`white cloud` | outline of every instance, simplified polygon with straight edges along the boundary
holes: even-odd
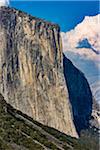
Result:
[[[62,32],[64,33],[61,33],[63,40],[63,44],[64,48],[63,46],[64,51],[68,50],[70,48],[74,48],[76,47],[78,42],[84,38],[87,38],[92,46],[94,46],[99,52],[100,50],[100,39],[99,41],[100,37],[100,15],[96,15],[98,16],[90,17],[85,17],[85,19],[72,30],[66,33]]]
[[[63,50],[65,54],[73,63],[73,64],[83,72],[87,78],[90,84],[90,86],[96,99],[98,99],[98,93],[100,89],[100,86],[98,89],[98,87],[99,84],[96,83],[100,83],[100,55],[95,53],[91,48],[84,48],[86,47],[80,48],[76,48],[79,42],[85,39],[87,39],[91,46],[98,52],[100,52],[100,13],[99,15],[91,17],[85,17],[85,19],[72,30],[68,32],[64,33],[65,32],[61,33],[63,45]]]
[[[0,0],[0,7],[3,6],[8,6],[9,4],[9,0]]]

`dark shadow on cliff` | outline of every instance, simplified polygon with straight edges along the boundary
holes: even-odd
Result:
[[[68,60],[64,54],[63,53],[63,58],[64,74],[65,78],[67,87],[68,89],[69,94],[70,102],[72,106],[73,117],[74,119],[74,123],[76,127],[77,132],[80,133],[81,130],[86,129],[89,127],[89,120],[91,116],[92,110],[92,94],[88,83],[83,73],[76,68],[69,59]]]

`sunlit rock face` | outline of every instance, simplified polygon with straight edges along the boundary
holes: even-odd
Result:
[[[6,101],[16,108],[20,110],[24,113],[32,117],[36,120],[48,126],[53,127],[72,136],[78,137],[74,126],[70,108],[69,97],[65,82],[64,75],[63,76],[62,50],[60,34],[58,26],[34,17],[32,17],[26,14],[11,8],[1,7],[0,12],[0,91],[4,97]]]
[[[85,19],[72,30],[68,32],[64,33],[61,33],[63,45],[63,50],[67,58],[69,58],[77,68],[81,70],[85,75],[89,83],[94,97],[99,104],[100,104],[100,66],[100,15],[96,15],[98,16],[85,17]]]

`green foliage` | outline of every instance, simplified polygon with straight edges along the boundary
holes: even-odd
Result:
[[[19,146],[25,147],[26,148],[30,150],[42,150],[43,148],[41,144],[47,147],[53,149],[57,149],[56,145],[55,145],[47,139],[48,138],[39,131],[35,129],[30,125],[24,124],[26,123],[22,120],[18,119],[9,113],[8,114],[10,107],[10,106],[5,104],[0,101],[0,141],[0,150],[12,150],[12,146],[10,146],[14,143]],[[35,143],[35,141],[36,141],[42,144]],[[15,111],[15,110],[11,108],[13,111],[14,113]],[[6,140],[5,141],[5,142],[2,141]]]
[[[35,128],[30,124],[28,124],[23,120],[14,116],[14,114],[18,114],[22,116],[39,127],[40,127],[45,131],[54,137],[59,140],[65,150],[98,150],[99,148],[99,143],[98,138],[99,140],[98,134],[92,130],[82,131],[81,136],[79,139],[73,138],[63,133],[62,133],[55,129],[45,126],[40,123],[35,121],[31,118],[26,115],[21,113],[21,112],[14,109],[9,105],[5,103],[5,102],[1,96],[0,97],[0,150],[13,150],[13,149],[17,150],[19,146],[21,149],[34,150],[43,150],[45,145],[46,149],[47,148],[54,150],[59,150],[58,146],[44,134],[39,130]]]

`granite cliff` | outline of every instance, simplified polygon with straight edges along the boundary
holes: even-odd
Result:
[[[90,124],[91,117],[92,111],[92,94],[88,83],[87,80],[82,72],[77,69],[72,63],[69,59],[68,60],[64,54],[63,61],[64,70],[64,74],[66,81],[66,85],[67,83],[68,90],[70,101],[72,108],[74,119],[74,123],[76,127],[78,133],[82,132],[81,131],[81,130],[89,128]]]
[[[31,16],[24,13],[15,9],[7,7],[1,7],[0,10],[0,92],[4,97],[7,103],[31,117],[35,120],[46,125],[57,129],[62,132],[69,134],[69,135],[77,137],[77,134],[73,123],[73,119],[71,111],[71,108],[69,100],[69,96],[64,77],[63,72],[63,59],[60,32],[59,26]]]

